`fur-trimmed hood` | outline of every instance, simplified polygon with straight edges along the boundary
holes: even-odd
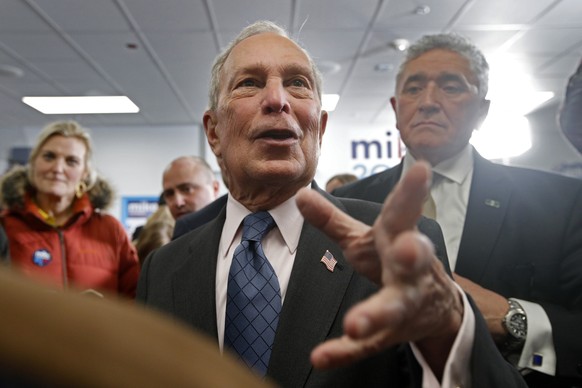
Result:
[[[24,205],[24,197],[25,193],[33,194],[34,189],[29,182],[27,175],[29,169],[25,166],[15,166],[4,175],[0,180],[0,202],[2,206],[8,209],[22,209]],[[88,192],[90,202],[94,209],[106,210],[113,202],[114,192],[110,184],[102,178],[98,177],[95,184]]]

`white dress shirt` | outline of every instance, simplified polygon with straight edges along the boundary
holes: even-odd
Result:
[[[464,226],[474,169],[473,147],[469,144],[457,155],[440,163],[433,167],[433,183],[430,188],[436,207],[436,220],[442,229],[451,269],[454,271],[457,261],[459,248]],[[516,299],[522,306],[528,317],[528,331],[525,343],[517,366],[521,369],[530,369],[555,376],[556,358],[552,335],[552,327],[548,316],[539,304]],[[414,157],[408,152],[404,158],[402,176],[415,161]],[[533,354],[543,355],[543,362],[541,366],[533,364]]]
[[[263,249],[279,280],[283,305],[293,265],[304,220],[296,205],[295,196],[269,211],[277,226],[267,233],[262,241]],[[463,293],[463,302],[464,314],[461,327],[447,360],[443,378],[443,385],[439,384],[432,371],[416,347],[412,344],[414,353],[423,370],[423,388],[450,387],[469,387],[470,377],[469,368],[475,327],[474,314]],[[239,244],[242,236],[242,220],[251,212],[229,195],[226,207],[226,218],[219,245],[216,278],[216,307],[218,336],[220,349],[223,350],[227,294],[228,277],[234,251]]]
[[[433,168],[433,183],[431,187],[431,193],[436,206],[436,220],[442,229],[451,269],[455,268],[461,238],[463,230],[471,185],[473,172],[473,159],[472,148],[469,144],[456,156],[440,163]],[[403,175],[416,160],[408,153],[404,156]]]

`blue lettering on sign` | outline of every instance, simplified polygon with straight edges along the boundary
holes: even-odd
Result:
[[[147,217],[152,214],[156,210],[158,206],[157,202],[153,202],[146,200],[137,200],[139,201],[129,200],[127,207],[128,217]]]
[[[352,169],[356,176],[363,178],[384,170],[398,163],[404,154],[403,146],[398,134],[393,140],[392,131],[386,131],[387,139],[381,139],[364,139],[352,140],[351,145],[351,157],[354,162]],[[385,143],[385,149],[383,146]]]
[[[33,253],[32,262],[38,266],[43,267],[47,265],[52,261],[52,257],[49,251],[45,249],[39,249]]]

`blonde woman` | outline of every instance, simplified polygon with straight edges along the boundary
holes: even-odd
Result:
[[[0,218],[9,240],[11,265],[25,274],[60,288],[69,288],[119,294],[134,298],[140,269],[137,254],[121,224],[113,217],[101,211],[107,207],[112,199],[112,191],[108,183],[98,177],[91,164],[92,146],[90,137],[86,130],[74,121],[63,121],[50,124],[42,130],[31,152],[27,166],[14,168],[4,176],[0,184],[4,212]]]

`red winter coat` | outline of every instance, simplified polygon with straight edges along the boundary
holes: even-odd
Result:
[[[18,202],[21,206],[14,205],[4,211],[2,221],[8,238],[11,265],[32,277],[46,281],[61,288],[73,287],[80,290],[91,289],[121,294],[133,298],[135,294],[139,275],[139,264],[135,249],[122,225],[113,217],[96,210],[92,204],[102,199],[92,202],[87,194],[74,202],[74,214],[65,225],[58,227],[51,226],[45,222],[37,206],[27,193]],[[2,186],[2,196],[6,197],[6,180]]]

